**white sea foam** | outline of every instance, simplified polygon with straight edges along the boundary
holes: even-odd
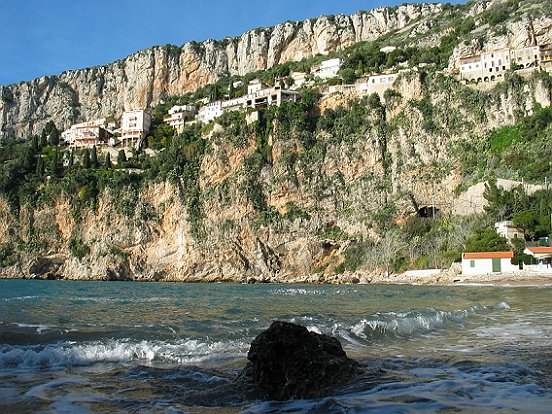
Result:
[[[459,411],[466,412],[516,412],[549,413],[552,402],[552,392],[534,384],[518,384],[514,382],[511,373],[504,374],[499,367],[483,367],[479,370],[462,371],[449,366],[443,366],[426,368],[422,367],[409,371],[412,380],[386,383],[362,391],[315,400],[297,400],[282,402],[265,401],[253,404],[242,412],[249,413],[276,412],[282,413],[313,412],[374,412],[397,413],[439,412]],[[496,368],[495,376],[489,376],[488,371],[494,372]]]
[[[22,296],[7,298],[3,298],[2,301],[8,302],[15,301],[32,300],[40,298],[40,296],[34,295],[29,295],[27,296]]]
[[[0,346],[0,368],[38,368],[76,366],[85,366],[100,362],[107,363],[127,363],[133,361],[138,361],[145,364],[155,361],[160,363],[179,364],[226,358],[232,358],[245,355],[247,344],[240,341],[220,341],[220,342],[190,339],[170,342],[166,341],[140,341],[120,340],[96,341],[85,343],[65,342],[53,345],[43,346]]]
[[[31,324],[19,323],[15,323],[16,326],[22,328],[31,328],[36,329],[36,333],[42,334],[44,331],[49,330],[55,329],[55,327],[53,326],[41,324]]]
[[[505,302],[501,302],[493,307],[489,307],[481,305],[474,305],[462,310],[452,311],[444,311],[432,308],[427,308],[421,311],[393,312],[377,313],[367,318],[362,319],[356,324],[351,327],[351,332],[361,338],[366,339],[372,335],[386,335],[390,334],[404,336],[412,335],[418,333],[428,332],[442,328],[449,322],[461,324],[472,314],[485,312],[490,309],[500,310],[509,309],[509,305]]]
[[[352,288],[345,288],[333,291],[325,289],[318,289],[296,288],[277,288],[279,289],[274,289],[269,292],[271,295],[286,296],[299,296],[303,295],[318,296],[340,296],[344,295],[357,294],[359,290]]]
[[[274,289],[270,291],[270,295],[292,296],[305,295],[326,295],[329,293],[324,290],[309,289],[303,288],[280,288],[278,289]]]

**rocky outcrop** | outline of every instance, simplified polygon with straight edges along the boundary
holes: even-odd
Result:
[[[412,22],[439,12],[442,8],[442,4],[409,4],[393,8],[380,8],[351,15],[324,16],[300,22],[287,22],[271,28],[261,28],[244,33],[241,37],[187,43],[181,47],[171,46],[156,47],[138,52],[126,58],[108,65],[66,72],[58,76],[46,76],[27,82],[0,87],[0,117],[1,125],[0,138],[24,137],[31,133],[38,133],[48,121],[53,120],[59,128],[64,128],[75,122],[113,115],[118,116],[126,109],[143,108],[159,103],[164,97],[184,94],[227,75],[244,75],[250,72],[264,70],[278,64],[336,51],[360,41],[375,39],[382,35],[407,26]]]
[[[347,356],[338,340],[327,335],[310,332],[303,326],[281,321],[274,321],[268,329],[257,336],[253,341],[247,356],[249,362],[240,377],[248,379],[258,386],[262,392],[262,398],[277,400],[316,398],[326,395],[337,387],[353,380],[359,369],[358,364]]]

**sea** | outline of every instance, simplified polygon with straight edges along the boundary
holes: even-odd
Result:
[[[471,286],[212,284],[0,280],[0,413],[398,413],[552,413],[552,287]],[[250,342],[275,320],[299,323],[314,332],[337,336],[348,356],[358,361],[363,371],[353,380],[322,399],[270,401],[256,399],[241,390],[236,379],[246,363]]]

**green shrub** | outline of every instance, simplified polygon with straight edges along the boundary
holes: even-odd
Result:
[[[85,256],[90,253],[90,247],[84,243],[81,237],[78,235],[71,238],[68,242],[68,246],[72,255],[80,260]]]

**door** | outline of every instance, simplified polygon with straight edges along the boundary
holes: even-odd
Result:
[[[493,258],[492,261],[492,271],[495,272],[501,272],[501,259],[499,258]]]

